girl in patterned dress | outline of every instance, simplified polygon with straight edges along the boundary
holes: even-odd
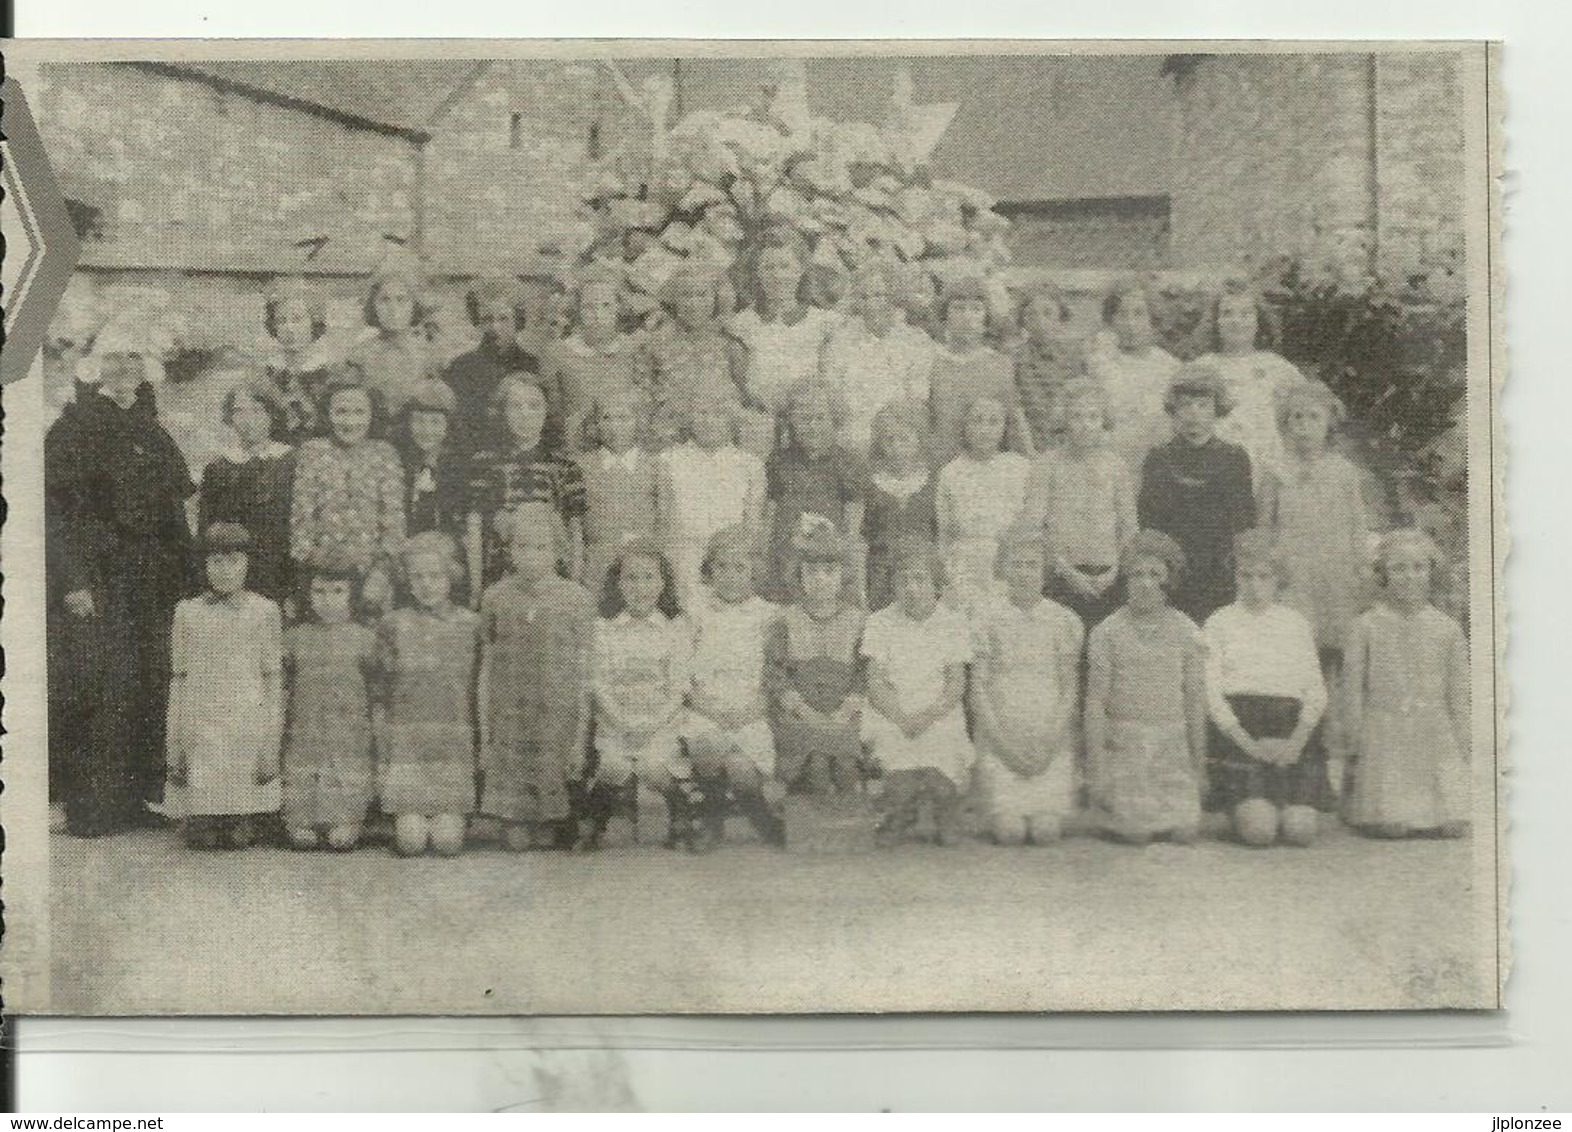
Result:
[[[673,820],[672,835],[678,834],[675,802],[694,777],[680,738],[686,726],[685,706],[691,678],[691,627],[679,611],[673,571],[656,544],[636,541],[623,549],[610,569],[594,634],[593,691],[597,789],[614,791],[634,783],[640,793],[665,798]],[[604,813],[604,804],[592,806],[599,813]]]
[[[794,793],[822,795],[848,793],[858,786],[862,757],[861,731],[865,686],[865,666],[859,651],[866,616],[844,598],[843,574],[845,561],[844,542],[831,523],[821,517],[805,517],[794,544],[799,600],[786,607],[766,638],[765,652],[765,688],[777,753],[777,777]]]
[[[278,605],[245,588],[250,537],[242,526],[220,521],[207,528],[202,539],[208,592],[178,603],[173,620],[171,678],[167,732],[170,789],[165,798],[169,811],[184,815],[186,844],[196,848],[244,848],[254,840],[254,817],[276,812],[279,806],[279,753],[283,712],[280,677],[281,625]]]
[[[504,376],[498,383],[492,404],[499,445],[478,454],[472,462],[469,477],[465,546],[473,594],[478,596],[484,587],[499,579],[505,571],[504,537],[499,518],[524,503],[539,502],[550,506],[563,521],[569,544],[565,560],[569,578],[582,576],[583,532],[585,497],[581,467],[550,446],[545,438],[549,402],[545,391],[530,375],[517,373]]]
[[[706,795],[719,798],[729,791],[764,840],[779,843],[783,829],[778,808],[783,793],[775,777],[776,758],[764,687],[765,641],[781,610],[754,592],[758,553],[756,530],[734,525],[717,532],[710,541],[703,565],[705,584],[686,613],[695,632],[686,745],[698,779],[707,784]],[[720,837],[719,807],[711,809],[713,833]]]
[[[1126,590],[1126,603],[1092,630],[1088,645],[1088,677],[1084,715],[1090,801],[1108,834],[1137,845],[1162,836],[1187,844],[1198,836],[1206,743],[1204,684],[1204,645],[1199,631],[1191,620],[1167,604],[1167,594],[1181,579],[1185,560],[1176,542],[1159,532],[1140,531],[1126,547],[1122,567]]]
[[[869,480],[862,533],[867,546],[866,591],[868,610],[873,613],[888,606],[894,597],[892,552],[896,543],[906,539],[937,540],[936,482],[928,458],[928,413],[920,402],[899,399],[882,407],[873,419],[872,470]]]
[[[1017,388],[1031,433],[1040,451],[1055,447],[1063,438],[1065,425],[1062,395],[1067,384],[1085,374],[1085,343],[1075,331],[1073,316],[1060,291],[1051,285],[1040,284],[1029,292],[1021,308],[1020,321],[1022,334],[1014,350],[1014,374]]]
[[[977,783],[993,836],[1001,844],[1043,844],[1056,840],[1076,801],[1075,728],[1084,628],[1075,613],[1042,595],[1045,557],[1041,528],[1024,522],[1011,528],[1001,540],[997,568],[1006,592],[987,609],[979,625],[971,691],[972,719],[978,752]]]
[[[276,281],[264,300],[264,326],[273,345],[265,364],[280,412],[274,437],[294,447],[322,430],[320,400],[324,360],[317,346],[327,328],[320,305],[300,278],[288,278]]]
[[[957,608],[971,612],[987,602],[996,591],[994,571],[999,536],[1022,515],[1031,464],[1019,453],[1002,450],[1007,418],[1005,406],[991,397],[978,397],[969,404],[961,429],[962,452],[940,470],[937,482],[937,514],[940,549],[948,582],[947,601]]]
[[[282,814],[286,837],[295,849],[314,849],[325,839],[327,847],[344,852],[357,846],[373,795],[374,771],[370,689],[377,680],[374,630],[353,620],[354,587],[359,574],[348,560],[323,559],[308,567],[308,617],[285,632],[283,665],[288,705],[283,752]]]
[[[640,426],[633,393],[607,391],[594,407],[589,428],[596,449],[577,458],[585,493],[583,521],[584,545],[582,584],[592,594],[600,592],[611,563],[622,546],[635,538],[654,538],[658,531],[660,466],[658,458],[639,444]]]
[[[502,823],[504,840],[513,850],[572,844],[570,786],[583,778],[589,721],[590,647],[596,618],[593,601],[584,589],[558,572],[568,548],[560,517],[544,503],[530,503],[519,507],[507,518],[509,572],[485,591],[480,605],[480,814]]]
[[[667,317],[650,333],[643,360],[653,410],[646,438],[652,450],[659,451],[682,441],[695,406],[738,399],[739,390],[731,372],[736,352],[734,340],[725,332],[721,319],[728,313],[730,293],[719,270],[689,266],[678,270],[661,286],[660,299]]]
[[[676,576],[679,600],[685,608],[697,600],[703,588],[702,566],[711,538],[721,530],[736,524],[756,531],[761,525],[765,504],[765,463],[736,444],[736,421],[741,412],[733,397],[692,403],[682,424],[687,439],[659,456],[659,510],[664,546]]]
[[[431,530],[410,538],[403,553],[402,572],[411,603],[395,609],[380,622],[377,637],[377,667],[385,685],[375,709],[378,739],[378,793],[382,810],[394,818],[395,851],[407,857],[431,850],[448,858],[462,852],[468,814],[476,807],[475,698],[477,614],[452,602],[452,591],[464,578],[463,566],[451,536]]]
[[[1038,456],[1029,485],[1027,509],[1047,540],[1049,594],[1076,612],[1086,625],[1093,626],[1116,607],[1119,552],[1136,530],[1135,493],[1129,469],[1110,444],[1112,421],[1106,390],[1090,378],[1066,382],[1059,397],[1064,428],[1062,443]]]
[[[1377,557],[1380,603],[1355,620],[1345,655],[1345,683],[1354,757],[1344,819],[1369,836],[1392,838],[1421,833],[1457,838],[1467,833],[1471,811],[1469,753],[1471,749],[1470,676],[1468,644],[1459,624],[1432,604],[1431,590],[1441,555],[1423,532],[1409,529],[1390,532],[1382,541]]]
[[[391,444],[369,437],[374,403],[367,388],[349,377],[332,378],[323,399],[330,435],[307,440],[298,451],[291,504],[291,556],[297,564],[324,559],[347,559],[358,570],[362,604],[368,613],[384,609],[391,600],[390,568],[401,548],[405,532],[402,465]]]

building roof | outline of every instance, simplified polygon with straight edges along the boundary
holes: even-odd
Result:
[[[482,63],[472,60],[401,60],[381,66],[369,66],[363,61],[204,61],[192,64],[135,64],[158,73],[207,83],[227,90],[337,120],[343,124],[425,142],[432,121],[456,93],[470,81]]]

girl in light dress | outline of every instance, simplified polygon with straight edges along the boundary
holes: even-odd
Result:
[[[896,400],[876,412],[873,423],[872,466],[863,521],[863,537],[867,547],[866,594],[869,611],[877,611],[889,605],[894,598],[893,547],[900,541],[913,538],[931,542],[937,540],[936,479],[928,459],[928,414],[924,405],[912,400]]]
[[[736,444],[740,407],[733,398],[711,399],[690,403],[683,421],[684,442],[659,454],[658,505],[664,547],[676,576],[679,600],[685,609],[696,601],[703,587],[702,566],[711,538],[722,529],[738,525],[758,531],[763,521],[766,491],[764,462]]]
[[[1084,716],[1089,803],[1106,831],[1115,838],[1142,845],[1159,836],[1186,844],[1198,837],[1206,748],[1204,642],[1194,622],[1168,604],[1166,593],[1180,581],[1185,566],[1183,553],[1172,539],[1158,532],[1139,531],[1126,546],[1121,568],[1126,590],[1126,603],[1091,631],[1088,646],[1088,675]]]
[[[838,319],[832,312],[809,305],[805,297],[807,272],[795,245],[775,241],[762,250],[754,270],[756,288],[752,306],[731,318],[730,329],[741,349],[735,365],[740,378],[745,406],[753,416],[744,434],[744,446],[765,458],[774,442],[774,423],[785,408],[789,392],[803,382],[822,378],[826,343]]]
[[[172,629],[171,682],[167,729],[169,790],[165,799],[170,812],[185,817],[185,841],[192,848],[243,848],[253,843],[256,817],[276,812],[280,804],[280,748],[283,718],[281,683],[281,618],[277,604],[245,588],[250,538],[243,526],[220,521],[205,529],[202,547],[207,585],[205,594],[178,603]]]
[[[704,586],[686,612],[695,633],[686,744],[696,777],[706,785],[705,795],[722,800],[729,792],[765,842],[780,843],[784,833],[778,808],[784,792],[775,776],[776,758],[764,687],[764,653],[770,631],[782,610],[753,592],[759,557],[756,530],[742,525],[719,530],[710,540],[703,566]],[[723,832],[720,806],[710,808],[712,835],[718,840]]]
[[[1216,337],[1216,350],[1196,360],[1211,364],[1222,377],[1235,408],[1219,425],[1218,436],[1245,449],[1251,458],[1252,476],[1258,495],[1280,466],[1284,451],[1284,438],[1279,426],[1279,409],[1285,392],[1304,379],[1299,370],[1282,356],[1262,348],[1266,337],[1260,297],[1242,280],[1228,280],[1214,301],[1212,320]]]
[[[342,374],[330,380],[323,402],[330,434],[305,441],[297,452],[291,502],[291,556],[297,564],[346,558],[358,569],[361,604],[367,613],[378,613],[391,603],[391,567],[401,549],[405,533],[404,472],[397,453],[387,441],[370,438],[373,404],[371,393],[354,378]]]
[[[634,393],[608,391],[594,404],[588,429],[595,449],[576,458],[584,488],[582,585],[592,593],[600,592],[612,561],[623,545],[635,538],[656,538],[659,528],[659,498],[662,469],[659,457],[640,444],[641,427]]]
[[[1302,380],[1287,387],[1277,405],[1277,421],[1283,440],[1283,455],[1261,488],[1261,524],[1271,531],[1290,572],[1284,600],[1310,619],[1324,667],[1330,677],[1338,671],[1343,646],[1354,617],[1368,605],[1370,586],[1368,565],[1369,518],[1359,470],[1334,448],[1333,433],[1345,416],[1341,402],[1324,383]]]
[[[377,628],[377,667],[385,687],[374,708],[378,746],[378,793],[382,810],[393,817],[395,850],[403,857],[432,852],[445,857],[457,856],[463,849],[468,816],[475,808],[476,765],[474,701],[478,620],[475,612],[452,601],[453,590],[465,580],[465,570],[454,540],[444,532],[428,531],[409,538],[400,564],[410,601],[385,616]]]
[[[944,345],[934,360],[929,403],[936,446],[934,460],[940,467],[963,449],[962,429],[969,410],[978,398],[987,397],[1000,403],[1006,415],[1001,447],[1030,458],[1036,449],[1021,403],[1011,359],[985,343],[988,311],[987,296],[979,280],[965,278],[948,286],[940,299],[944,325]]]
[[[282,816],[286,836],[291,847],[308,851],[324,843],[335,851],[348,851],[358,845],[374,792],[372,689],[379,683],[374,630],[353,620],[356,573],[349,560],[321,559],[311,564],[306,589],[309,617],[285,631],[283,669],[289,699],[283,754]]]
[[[1169,439],[1173,431],[1163,405],[1169,382],[1180,361],[1157,344],[1148,291],[1138,280],[1125,280],[1116,284],[1103,300],[1103,320],[1113,334],[1113,342],[1088,354],[1087,372],[1107,389],[1114,422],[1113,445],[1136,476],[1148,451]]]
[[[1034,464],[1026,508],[1046,538],[1050,594],[1076,612],[1085,624],[1093,627],[1118,605],[1118,566],[1121,549],[1136,530],[1135,490],[1129,468],[1111,445],[1112,418],[1106,389],[1091,379],[1081,378],[1065,383],[1060,396],[1060,414],[1064,425],[1061,445],[1043,452]]]
[[[1381,592],[1376,606],[1355,620],[1345,656],[1348,728],[1353,741],[1354,760],[1344,813],[1345,821],[1371,837],[1396,838],[1422,832],[1452,838],[1466,834],[1471,814],[1470,777],[1471,723],[1469,650],[1461,625],[1431,604],[1433,579],[1442,561],[1434,543],[1421,531],[1406,529],[1391,532],[1381,541],[1375,566]]]
[[[978,755],[977,786],[995,840],[1004,845],[1049,843],[1057,839],[1076,802],[1076,738],[1081,659],[1085,630],[1076,614],[1041,594],[1046,562],[1041,528],[1025,521],[1012,527],[1000,540],[997,570],[1005,591],[978,622],[971,688],[971,712]]]
[[[1304,615],[1277,601],[1285,566],[1267,530],[1251,530],[1238,536],[1235,554],[1238,600],[1212,614],[1203,628],[1207,647],[1207,698],[1210,721],[1210,774],[1214,799],[1230,814],[1236,836],[1247,845],[1262,847],[1281,841],[1298,846],[1310,845],[1317,833],[1316,810],[1323,805],[1327,791],[1325,754],[1320,725],[1328,702],[1310,627]]]
[[[1323,741],[1331,761],[1333,786],[1341,788],[1350,739],[1341,691],[1343,652],[1353,620],[1368,607],[1373,588],[1369,564],[1370,522],[1361,471],[1336,450],[1333,434],[1344,418],[1342,402],[1322,383],[1302,380],[1287,386],[1277,404],[1277,418],[1283,441],[1281,457],[1260,489],[1260,521],[1273,535],[1288,574],[1282,601],[1309,618],[1319,653],[1321,669],[1333,697],[1323,731]]]
[[[941,468],[937,480],[937,513],[940,551],[948,581],[947,602],[969,613],[986,603],[996,591],[994,573],[999,537],[1023,512],[1031,465],[1023,455],[1002,449],[1007,419],[1005,406],[991,397],[978,397],[969,404],[961,429],[961,453]]]
[[[867,693],[870,711],[864,720],[864,737],[884,776],[879,833],[886,842],[900,839],[920,823],[924,809],[930,813],[936,844],[954,841],[962,791],[968,786],[975,755],[968,736],[962,702],[966,684],[966,665],[972,660],[971,635],[965,615],[939,602],[941,567],[932,543],[906,542],[896,548],[894,562],[895,602],[868,618],[860,652],[868,662]]]
[[[853,312],[835,328],[827,343],[824,359],[824,378],[845,404],[846,414],[838,439],[848,449],[866,457],[872,442],[872,422],[879,409],[897,398],[928,402],[936,349],[934,343],[925,333],[909,325],[896,301],[897,281],[888,265],[876,261],[861,268],[853,280]]]
[[[691,681],[692,629],[680,612],[672,567],[656,544],[636,541],[623,548],[610,569],[594,634],[592,673],[596,793],[589,802],[596,821],[591,841],[596,844],[610,811],[610,794],[633,784],[650,801],[664,798],[671,823],[671,840],[697,831],[678,827],[694,774],[681,742],[686,725],[686,699]]]

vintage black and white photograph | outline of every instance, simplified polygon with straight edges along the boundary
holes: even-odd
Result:
[[[549,1014],[1492,1009],[1508,970],[1498,726],[1499,540],[1490,56],[1482,45],[526,44],[232,46],[195,42],[176,49],[17,46],[5,63],[35,122],[77,255],[30,374],[5,388],[8,527],[7,568],[7,649],[37,656],[7,677],[8,728],[38,739],[32,772],[6,757],[8,984],[34,1014]]]

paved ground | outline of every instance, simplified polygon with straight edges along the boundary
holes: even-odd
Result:
[[[740,843],[699,858],[646,846],[614,848],[590,857],[543,853],[514,856],[482,844],[458,860],[401,860],[374,846],[343,856],[263,849],[221,855],[186,852],[170,830],[88,841],[52,837],[54,1000],[60,1012],[596,1013],[923,1009],[1432,1007],[1480,1002],[1495,976],[1494,954],[1478,957],[1471,842],[1370,842],[1338,829],[1311,850],[1254,851],[1218,841],[1134,849],[1083,836],[1051,848],[1006,850],[976,841],[945,849],[918,845],[857,855],[803,856]]]

